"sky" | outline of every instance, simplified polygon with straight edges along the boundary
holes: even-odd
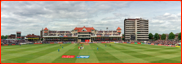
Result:
[[[2,1],[1,4],[1,35],[5,35],[16,34],[17,31],[21,31],[22,35],[32,34],[39,35],[40,35],[40,31],[41,29],[46,27],[50,30],[65,31],[70,31],[74,29],[76,27],[82,27],[84,26],[89,27],[93,27],[97,30],[106,30],[106,27],[108,27],[108,30],[116,30],[118,26],[122,29],[122,33],[124,33],[124,19],[131,18],[139,18],[148,19],[149,21],[149,33],[169,34],[170,32],[177,33],[181,32],[181,2],[179,1],[108,1],[110,2],[104,1],[51,1],[44,1],[46,2],[40,1],[9,1]]]

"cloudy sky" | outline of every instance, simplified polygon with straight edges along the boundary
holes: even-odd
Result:
[[[116,30],[117,27],[121,27],[123,34],[124,32],[124,19],[127,18],[139,18],[148,19],[149,21],[149,33],[160,33],[158,34],[167,33],[171,33],[169,32],[177,33],[181,32],[181,2],[179,1],[167,1],[169,2],[163,1],[145,1],[118,1],[108,2],[100,1],[102,2],[96,1],[97,2],[91,1],[72,1],[48,2],[49,1],[43,2],[36,2],[30,1],[32,2],[26,1],[23,2],[19,1],[14,2],[10,1],[10,2],[6,1],[2,1],[1,4],[1,34],[4,35],[15,34],[17,30],[18,31],[22,31],[22,35],[32,34],[33,33],[37,35],[40,35],[40,31],[41,29],[46,27],[51,30],[60,30],[65,31],[63,30],[69,31],[73,30],[76,27],[82,27],[84,26],[89,27],[93,27],[98,30],[106,30],[106,27],[108,27],[108,30]]]

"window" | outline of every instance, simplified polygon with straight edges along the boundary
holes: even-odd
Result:
[[[87,31],[84,27],[82,30],[83,31]]]

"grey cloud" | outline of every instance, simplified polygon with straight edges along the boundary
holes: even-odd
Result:
[[[7,10],[16,15],[21,16],[31,17],[33,16],[40,17],[38,16],[44,17],[61,18],[63,19],[68,18],[84,18],[93,17],[100,12],[105,12],[113,10],[113,7],[125,7],[125,4],[126,6],[128,2],[101,2],[103,1],[99,2],[94,2],[93,6],[89,7],[86,3],[82,1],[78,1],[74,2],[73,1],[69,2],[64,1],[54,2],[30,2],[26,1],[28,2],[7,2],[3,3],[2,8],[2,10],[3,12],[7,12]],[[13,11],[9,11],[11,10],[13,9]],[[119,4],[114,4],[117,3]]]
[[[70,2],[65,1],[61,1],[57,2],[53,1],[49,2],[49,1],[44,2],[36,1],[26,1],[20,2],[22,1],[11,2],[5,1],[7,2],[1,2],[2,4],[1,11],[2,15],[1,20],[2,34],[9,34],[10,32],[14,32],[17,30],[22,31],[23,34],[33,33],[38,34],[42,28],[48,27],[48,29],[59,30],[71,30],[75,28],[73,27],[82,27],[84,26],[93,27],[96,29],[105,29],[105,27],[109,27],[110,30],[114,30],[118,27],[122,27],[120,28],[124,29],[124,20],[122,19],[130,17],[130,15],[126,15],[128,14],[113,12],[129,6],[130,2],[118,1],[113,1],[115,2],[110,1],[108,2],[104,1],[100,1],[94,2],[94,1],[90,4],[87,3],[82,1],[68,1]],[[170,28],[170,29],[181,26],[179,22],[182,22],[178,20],[173,20],[176,19],[181,19],[181,15],[171,16],[170,16],[161,15],[151,19],[160,20],[162,20],[168,23],[151,23],[150,21],[150,24],[162,25],[161,27],[157,26],[161,29],[157,29],[152,32],[157,31],[158,31],[162,29],[167,29],[167,28],[162,26],[167,25],[171,25],[169,26],[175,25],[175,26]],[[107,14],[109,13],[113,13],[114,16],[102,18],[102,20],[90,19],[91,18],[96,18],[103,14]],[[154,28],[154,26],[150,26],[153,28]],[[179,28],[175,30],[179,30]]]
[[[113,15],[115,15],[117,17],[129,17],[129,15],[125,14],[117,13],[113,13]]]
[[[119,18],[113,17],[107,17],[102,19],[103,20],[114,20]]]

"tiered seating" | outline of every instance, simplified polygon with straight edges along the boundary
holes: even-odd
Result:
[[[72,34],[66,34],[66,36],[72,36]]]
[[[76,33],[72,36],[77,36],[77,33]]]
[[[14,44],[18,45],[20,43],[29,43],[31,41],[21,40],[3,40],[2,38],[1,42],[1,46],[3,44],[11,44],[16,45]]]
[[[95,34],[98,35],[103,35],[101,34]]]
[[[102,31],[98,31],[99,34],[104,32]]]
[[[66,33],[72,33],[70,31],[66,31]]]
[[[56,33],[65,33],[65,31],[59,31]]]
[[[64,34],[58,34],[58,36],[64,36]]]
[[[52,43],[50,44],[55,43],[61,43],[59,42],[64,43],[76,43],[76,41],[44,41],[41,43]]]
[[[118,36],[120,34],[113,34],[114,36],[117,35]]]
[[[122,43],[122,41],[94,41],[92,42],[101,43],[113,43],[117,42],[118,43]]]
[[[167,40],[157,40],[152,42],[150,42],[156,44],[169,45],[176,45],[174,44],[179,43],[179,41],[175,41]]]
[[[44,34],[44,36],[48,36],[48,34]]]
[[[49,33],[56,33],[58,31],[49,31]]]
[[[56,34],[49,34],[49,36],[56,36]]]

